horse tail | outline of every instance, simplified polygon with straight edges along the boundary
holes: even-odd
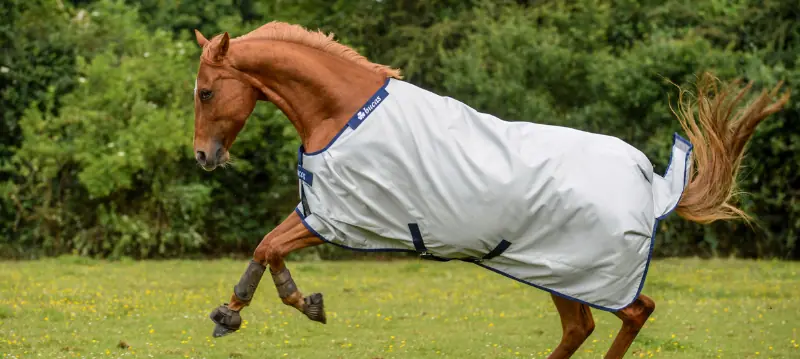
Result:
[[[683,194],[676,209],[678,215],[691,221],[705,224],[719,220],[734,219],[742,219],[749,223],[752,218],[732,203],[739,194],[737,178],[746,145],[759,123],[783,107],[789,99],[789,91],[773,101],[782,85],[781,82],[770,91],[765,90],[747,105],[737,110],[752,86],[752,82],[741,88],[739,80],[726,84],[718,84],[719,80],[709,73],[704,73],[697,82],[697,92],[693,101],[685,97],[686,91],[680,88],[677,112],[670,103],[670,108],[694,147],[691,174]]]

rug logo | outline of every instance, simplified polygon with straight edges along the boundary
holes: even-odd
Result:
[[[376,94],[354,115],[351,118],[348,122],[348,124],[351,128],[355,130],[380,104],[383,100],[385,98],[390,94],[383,89]]]
[[[373,110],[374,110],[381,101],[382,100],[380,96],[377,96],[374,100],[365,107],[363,108],[363,112],[359,110],[358,116],[359,120],[361,120]]]
[[[297,174],[300,180],[301,180],[310,186],[312,186],[313,180],[313,173],[305,169],[299,164],[297,168]]]

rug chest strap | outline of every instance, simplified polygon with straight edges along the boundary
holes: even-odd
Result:
[[[311,212],[306,198],[304,189],[301,183],[301,201],[303,208],[303,215],[307,217],[307,216],[311,215]]]
[[[309,207],[305,192],[305,189],[303,183],[306,183],[310,186],[312,186],[313,180],[314,175],[303,167],[303,154],[305,150],[302,144],[298,149],[297,167],[297,171],[298,179],[300,190],[300,197],[303,209],[303,216],[306,217],[311,215],[310,207]]]

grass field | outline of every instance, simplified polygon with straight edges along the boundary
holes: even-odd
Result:
[[[252,304],[243,313],[246,323],[238,333],[218,339],[211,338],[212,323],[206,315],[229,297],[231,290],[246,265],[245,261],[183,261],[107,262],[68,257],[30,262],[0,262],[0,352],[3,358],[438,358],[544,358],[560,339],[560,322],[547,293],[462,262],[439,263],[422,261],[289,263],[297,282],[303,292],[324,292],[329,324],[314,323],[281,303],[267,275]],[[800,358],[800,281],[800,263],[726,260],[654,260],[644,292],[656,300],[656,311],[628,353],[628,358]],[[575,358],[599,358],[606,351],[620,323],[612,314],[594,310],[597,327]]]

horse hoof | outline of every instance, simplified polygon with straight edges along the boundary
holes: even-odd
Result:
[[[235,332],[235,330],[230,329],[223,326],[219,324],[216,324],[214,329],[212,335],[214,338],[218,338],[229,334]]]
[[[212,336],[216,338],[224,336],[237,331],[241,326],[242,320],[239,312],[229,309],[226,303],[213,310],[209,316],[212,321],[216,324],[212,334]]]
[[[304,298],[305,305],[304,312],[309,319],[319,322],[326,325],[326,317],[324,309],[323,296],[321,293],[315,293]]]

